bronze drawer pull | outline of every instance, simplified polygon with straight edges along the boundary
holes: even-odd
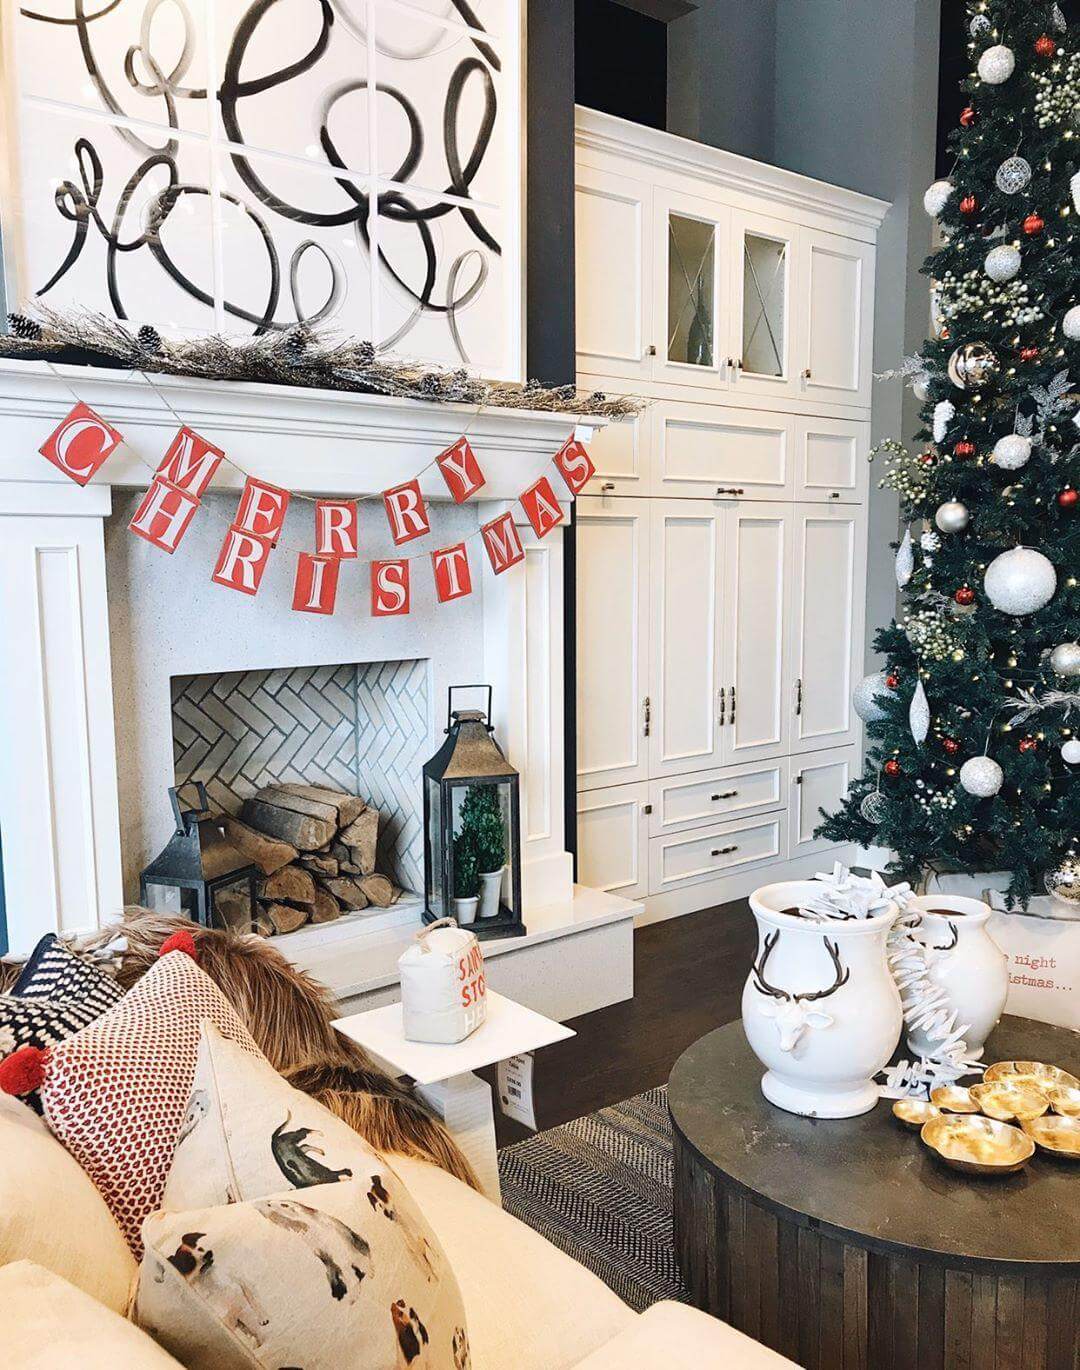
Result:
[[[718,856],[728,854],[738,850],[737,844],[718,849],[714,849],[710,852],[712,856]]]
[[[738,790],[730,790],[728,791],[718,793],[711,796],[711,801],[715,802],[721,800],[738,796]]]

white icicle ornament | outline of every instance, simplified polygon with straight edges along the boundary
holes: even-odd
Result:
[[[896,581],[899,588],[903,589],[909,581],[914,571],[914,561],[913,542],[909,528],[905,533],[896,554],[895,569]]]
[[[933,413],[932,429],[934,442],[940,445],[944,440],[949,426],[956,412],[955,407],[948,399],[936,403]]]
[[[909,724],[912,736],[918,746],[922,745],[929,731],[930,719],[930,710],[926,694],[920,677],[916,684],[909,709]]]

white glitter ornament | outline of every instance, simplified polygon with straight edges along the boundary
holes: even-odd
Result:
[[[885,670],[865,675],[853,692],[852,701],[856,713],[862,721],[869,723],[879,721],[885,718],[886,714],[876,696],[887,693],[886,676]]]
[[[1062,758],[1067,764],[1074,765],[1080,765],[1080,739],[1070,739],[1063,743],[1060,750]]]
[[[1059,5],[1055,3],[1052,9],[1051,16],[1052,24],[1057,32],[1067,32],[1067,22],[1064,14]]]
[[[1080,172],[1076,172],[1070,179],[1070,189],[1074,207],[1080,213]]]
[[[939,444],[944,441],[949,425],[956,413],[955,407],[948,399],[940,402],[934,407],[932,426],[934,442]]]
[[[993,606],[1001,612],[1016,616],[1034,613],[1050,602],[1056,590],[1057,578],[1054,566],[1043,554],[1031,548],[1019,547],[1000,554],[991,561],[985,573],[983,584],[985,595]]]
[[[955,189],[951,181],[944,179],[933,182],[926,190],[924,194],[923,203],[926,213],[932,217],[937,217],[945,206]]]
[[[1062,332],[1065,337],[1071,340],[1080,340],[1080,304],[1070,308],[1062,319]]]
[[[927,560],[933,554],[939,551],[941,547],[941,539],[937,533],[931,530],[927,530],[920,535],[920,546]]]
[[[1030,437],[1014,433],[1002,437],[995,443],[990,459],[993,463],[1003,469],[1010,470],[1020,469],[1030,460],[1033,445]]]
[[[952,533],[961,531],[966,528],[969,521],[969,511],[963,503],[958,501],[947,501],[940,506],[935,514],[935,524],[940,531],[946,533]]]
[[[909,708],[909,724],[912,736],[918,746],[922,745],[929,731],[930,719],[930,709],[921,678],[917,682]]]
[[[895,565],[895,572],[898,588],[904,588],[912,576],[914,569],[914,561],[913,542],[910,530],[906,530],[897,551]]]
[[[995,183],[1000,191],[1009,195],[1017,194],[1028,186],[1032,178],[1032,169],[1027,160],[1019,156],[1014,156],[1005,160],[999,167],[995,175]]]
[[[991,31],[991,23],[988,17],[983,14],[977,14],[971,20],[969,26],[969,33],[972,38],[978,38]]]
[[[1080,858],[1072,851],[1057,869],[1044,873],[1044,886],[1048,894],[1053,898],[1074,905],[1080,905]]]
[[[1002,767],[989,756],[977,756],[967,759],[960,769],[959,776],[961,785],[969,794],[981,798],[991,797],[998,793],[1003,783],[1004,777]]]
[[[985,272],[994,282],[1001,283],[1011,280],[1017,276],[1021,267],[1021,255],[1018,249],[1010,244],[1002,244],[990,250],[983,263]]]
[[[1012,49],[1004,45],[996,45],[987,49],[980,57],[977,66],[977,71],[981,80],[990,85],[1000,85],[1010,78],[1015,68],[1015,56]]]
[[[1080,676],[1080,643],[1074,642],[1066,642],[1057,645],[1050,654],[1050,664],[1053,670],[1061,676],[1070,677]]]

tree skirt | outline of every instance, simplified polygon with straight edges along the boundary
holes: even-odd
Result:
[[[672,1234],[673,1145],[666,1086],[651,1090],[507,1148],[500,1153],[499,1166],[504,1208],[595,1274],[637,1312],[664,1298],[690,1302],[676,1263]]]

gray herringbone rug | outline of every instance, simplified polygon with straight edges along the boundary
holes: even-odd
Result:
[[[661,1299],[689,1300],[676,1265],[672,1234],[672,1136],[665,1085],[506,1148],[498,1156],[504,1208],[597,1275],[638,1312]]]

